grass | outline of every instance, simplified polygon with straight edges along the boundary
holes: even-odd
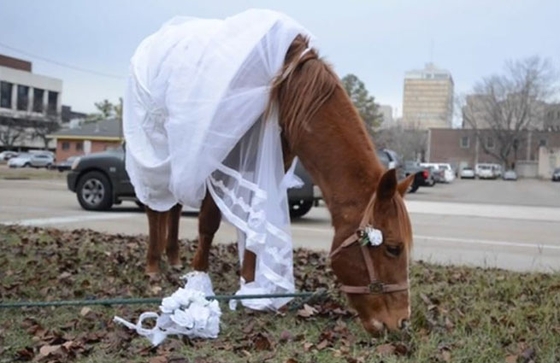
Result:
[[[145,338],[111,321],[116,314],[134,323],[143,311],[159,311],[157,305],[0,309],[0,362],[27,361],[50,362],[147,362],[151,363],[218,362],[495,362],[560,362],[560,274],[518,273],[494,269],[441,266],[418,262],[411,265],[412,307],[412,326],[408,333],[392,334],[372,340],[363,330],[339,293],[325,255],[300,249],[294,252],[294,271],[298,290],[312,291],[318,288],[327,288],[331,294],[326,299],[309,303],[317,312],[306,318],[296,310],[280,314],[251,312],[240,309],[231,312],[223,302],[220,336],[214,340],[207,340],[170,337],[154,349]],[[66,231],[28,227],[0,226],[0,297],[2,301],[35,300],[40,301],[74,299],[132,297],[165,297],[182,285],[178,275],[164,269],[163,278],[157,283],[149,283],[143,275],[146,240],[144,236],[107,235],[87,230]],[[217,246],[212,249],[210,273],[216,294],[229,294],[237,289],[237,251],[235,245]],[[191,260],[196,243],[183,240],[183,263]]]
[[[10,168],[5,164],[0,164],[0,179],[27,180],[27,179],[44,180],[64,180],[66,177],[66,173],[62,172],[62,173],[57,170],[48,170],[45,168]]]

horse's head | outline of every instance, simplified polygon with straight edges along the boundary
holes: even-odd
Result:
[[[368,205],[361,227],[370,226],[375,230],[369,230],[372,237],[368,239],[363,227],[356,236],[351,236],[337,249],[332,252],[332,268],[342,284],[342,290],[346,293],[351,304],[357,310],[360,319],[366,330],[375,335],[386,329],[397,330],[406,326],[410,316],[410,307],[408,277],[409,271],[409,256],[413,238],[410,220],[403,199],[404,194],[412,181],[413,175],[398,183],[395,170],[391,169],[385,172],[380,179],[374,197]],[[376,230],[380,231],[382,236],[382,241],[378,238],[379,234]]]

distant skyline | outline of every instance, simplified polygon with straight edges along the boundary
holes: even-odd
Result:
[[[472,1],[418,0],[354,2],[255,1],[209,0],[202,2],[171,0],[166,1],[144,0],[98,1],[52,0],[47,1],[25,0],[12,1],[0,0],[0,53],[33,62],[33,73],[63,79],[62,103],[80,112],[95,112],[94,103],[106,99],[115,102],[122,96],[130,58],[139,42],[174,16],[189,16],[222,18],[253,7],[279,10],[296,19],[316,36],[318,48],[340,77],[352,72],[360,78],[378,103],[391,106],[398,116],[402,115],[403,84],[406,71],[423,68],[429,62],[452,73],[457,94],[469,92],[477,80],[494,73],[501,72],[506,61],[537,55],[550,60],[556,68],[560,68],[560,0],[516,0]],[[71,67],[93,71],[83,72]]]

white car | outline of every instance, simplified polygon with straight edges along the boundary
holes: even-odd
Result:
[[[496,177],[494,170],[491,164],[477,164],[475,168],[475,172],[476,176],[480,179],[495,179]]]
[[[442,182],[446,183],[450,183],[455,179],[455,175],[453,170],[450,164],[444,163],[420,163],[420,166],[425,167],[430,167],[437,171],[441,171],[443,178]]]
[[[22,153],[16,157],[12,158],[8,161],[8,166],[11,168],[30,167],[34,167],[38,168],[41,167],[50,168],[54,163],[54,159],[51,155],[47,154],[33,153]]]
[[[18,154],[17,152],[11,151],[2,151],[4,152],[0,152],[0,161],[8,160],[12,158],[17,156]]]
[[[516,181],[518,178],[516,172],[513,170],[507,170],[503,175],[503,179],[506,180],[511,180]]]
[[[475,174],[474,170],[470,167],[465,167],[461,170],[460,174],[460,178],[463,179],[473,179],[475,178]]]
[[[453,169],[450,164],[446,163],[440,163],[438,165],[440,169],[444,170],[444,179],[446,183],[451,183],[455,178],[455,174]]]

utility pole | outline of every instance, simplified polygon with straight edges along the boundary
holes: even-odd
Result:
[[[124,138],[123,131],[123,98],[121,97],[119,98],[120,110],[120,114],[118,115],[119,129],[119,140],[121,144]]]

